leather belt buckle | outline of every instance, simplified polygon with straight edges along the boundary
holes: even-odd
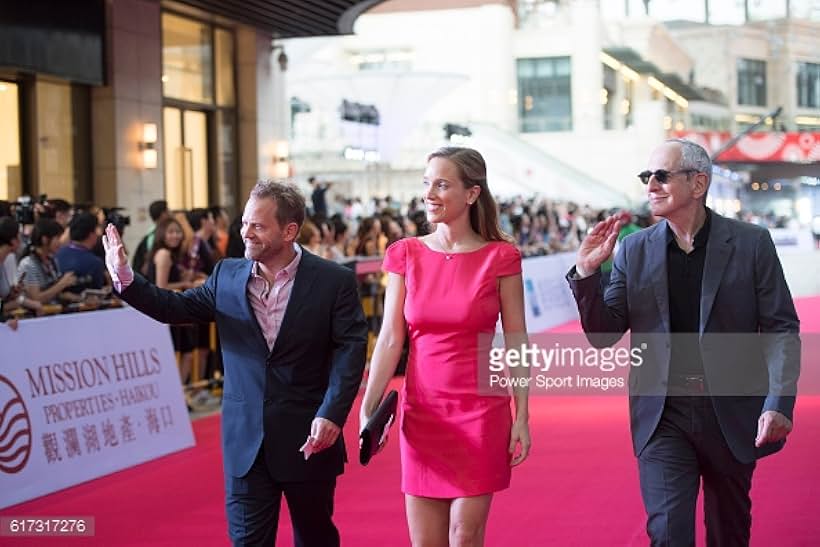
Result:
[[[680,387],[684,388],[686,391],[696,393],[706,393],[705,378],[703,375],[681,375],[679,378]]]

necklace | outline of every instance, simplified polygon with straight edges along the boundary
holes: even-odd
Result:
[[[459,245],[459,243],[455,243],[448,248],[444,243],[441,236],[436,236],[436,240],[438,243],[444,256],[446,261],[452,260],[455,255],[467,252],[473,252],[471,251],[460,251],[456,250],[460,247],[463,247],[463,245]]]

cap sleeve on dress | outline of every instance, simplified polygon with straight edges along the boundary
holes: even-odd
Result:
[[[518,274],[522,272],[521,262],[522,258],[519,249],[511,244],[504,243],[499,246],[497,258],[497,276],[509,276]]]
[[[407,239],[403,239],[395,242],[386,249],[384,258],[382,264],[382,269],[386,272],[395,273],[404,276],[406,271],[407,251]]]

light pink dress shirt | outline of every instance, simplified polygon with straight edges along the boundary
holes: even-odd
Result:
[[[251,276],[247,285],[247,292],[248,298],[269,349],[272,349],[278,335],[289,299],[292,291],[293,283],[302,255],[302,250],[298,245],[294,244],[296,255],[290,263],[276,274],[272,284],[259,274],[259,265],[256,261],[251,268]]]
[[[246,287],[248,299],[269,349],[272,349],[278,335],[291,294],[294,280],[302,255],[302,250],[300,246],[294,243],[294,250],[297,254],[290,263],[276,274],[272,284],[259,274],[259,264],[255,261],[251,270],[251,276]],[[120,292],[126,289],[133,281],[134,275],[130,265],[126,264],[115,272],[109,267],[115,289]]]

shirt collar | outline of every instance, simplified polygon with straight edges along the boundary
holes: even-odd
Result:
[[[700,248],[706,245],[709,235],[711,224],[711,220],[712,212],[710,208],[705,207],[706,213],[706,217],[704,223],[695,236],[693,244],[693,248]],[[667,244],[670,244],[675,241],[675,235],[667,221],[666,238]]]
[[[301,260],[302,254],[302,248],[297,244],[293,242],[293,247],[296,254],[289,264],[281,270],[275,275],[279,276],[283,274],[289,279],[293,278],[295,275]],[[251,271],[251,275],[254,277],[264,278],[259,272],[259,263],[254,260]]]

